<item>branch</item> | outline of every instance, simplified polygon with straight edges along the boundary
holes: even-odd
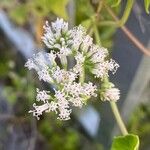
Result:
[[[130,39],[137,48],[146,55],[149,56],[150,56],[150,49],[146,48],[135,36],[130,32],[132,31],[128,31],[130,30],[125,26],[121,26],[122,31],[124,32],[126,36]],[[118,18],[109,6],[105,5],[105,7],[108,12],[112,17],[115,21],[116,21],[120,20]]]

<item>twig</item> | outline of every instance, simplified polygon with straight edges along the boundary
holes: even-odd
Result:
[[[103,3],[105,3],[101,0],[99,0],[98,6],[96,11],[95,18],[97,22],[99,20],[99,16],[101,9],[102,11]]]
[[[130,39],[139,50],[145,54],[145,55],[150,56],[150,49],[146,48],[135,36],[130,32],[132,31],[128,31],[130,30],[125,26],[121,26],[122,31],[124,32],[126,36]],[[116,21],[120,20],[118,18],[109,6],[105,5],[105,7],[108,12],[112,17],[115,21]]]
[[[93,36],[92,35],[94,31],[93,30],[93,25],[96,26],[98,21],[99,20],[99,16],[100,12],[102,9],[103,5],[103,1],[99,0],[98,6],[96,12],[95,13],[91,18],[92,21],[90,26],[87,31],[88,31],[89,35]],[[98,27],[96,27],[96,28],[97,28]]]

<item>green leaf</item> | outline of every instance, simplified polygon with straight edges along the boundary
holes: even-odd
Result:
[[[91,19],[87,19],[83,21],[82,20],[81,25],[87,29],[90,27],[91,23]]]
[[[139,144],[139,139],[137,135],[129,134],[125,136],[119,136],[114,138],[113,143],[111,149],[112,150],[138,150]]]
[[[150,10],[150,0],[144,0],[145,9],[148,14],[150,13],[149,8]]]
[[[47,6],[55,15],[56,15],[60,17],[63,17],[64,19],[68,19],[68,17],[66,7],[68,3],[69,0],[54,0],[56,1],[52,0],[46,0],[47,3],[48,1]]]

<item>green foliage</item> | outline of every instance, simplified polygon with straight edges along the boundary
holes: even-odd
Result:
[[[26,5],[22,5],[18,6],[15,6],[17,7],[10,12],[10,17],[18,23],[20,24],[24,24],[26,19],[27,19],[27,10],[25,6]]]
[[[144,0],[145,9],[148,14],[149,14],[150,10],[149,12],[150,6],[150,0]]]
[[[26,5],[27,7],[30,6],[29,8],[30,8],[29,10],[31,14],[36,15],[34,16],[44,17],[48,16],[51,12],[57,16],[61,17],[65,19],[67,19],[68,15],[67,17],[66,7],[68,3],[68,0],[56,0],[58,1],[50,0],[31,0],[33,1],[29,1]]]
[[[49,143],[51,148],[53,149],[60,150],[75,150],[79,148],[79,138],[80,140],[79,133],[77,131],[70,127],[65,127],[65,124],[64,124],[57,120],[51,115],[51,119],[49,121],[48,118],[44,120],[40,123],[39,128],[40,132],[44,135]]]
[[[48,3],[48,5],[50,10],[56,15],[65,19],[68,19],[68,16],[66,11],[66,7],[69,1],[70,0],[54,0],[56,1],[52,0],[48,0],[49,5]]]
[[[121,2],[121,0],[107,0],[107,3],[112,7],[117,7]]]
[[[0,77],[5,77],[6,76],[9,69],[9,68],[6,62],[2,60],[0,62]]]
[[[2,8],[7,8],[9,15],[15,22],[22,25],[23,24],[28,21],[30,21],[27,19],[30,19],[32,17],[36,18],[34,19],[44,18],[50,15],[51,14],[53,14],[59,17],[61,17],[65,19],[69,19],[68,18],[66,7],[69,1],[70,0],[31,0],[33,1],[28,0],[24,2],[19,1],[15,0],[13,2],[10,0],[2,0],[0,3]]]
[[[140,149],[148,149],[149,147],[150,131],[150,104],[142,104],[138,106],[135,110],[131,116],[128,126],[129,133],[130,132],[131,132],[135,134],[138,134],[140,138]]]
[[[82,23],[80,22],[85,22],[86,25],[89,21],[89,19],[91,19],[91,17],[94,13],[94,11],[90,3],[90,1],[84,0],[75,0],[76,4],[75,2],[76,6],[76,23],[77,25]],[[87,26],[88,25],[84,26],[87,27]]]
[[[137,135],[129,134],[130,135],[123,136],[119,136],[114,138],[111,150],[138,150],[139,144],[139,139]]]
[[[94,27],[95,26],[95,22],[93,21],[94,15],[94,13],[98,6],[98,3],[94,4],[92,4],[92,2],[85,0],[76,0],[76,24],[82,24],[89,32],[89,29]],[[114,34],[116,30],[116,28],[115,27],[111,27],[105,26],[101,27],[97,25],[97,28],[100,36],[101,42],[101,43],[103,46],[108,48],[111,49],[113,44],[113,40],[112,39]],[[111,8],[118,14],[120,11],[120,6],[118,0],[116,1],[108,1],[107,4],[111,6],[114,5],[116,5],[116,7]],[[104,20],[110,20],[112,19],[110,15],[109,15],[105,9],[102,9],[100,13],[100,17],[102,18],[102,22]]]
[[[5,87],[3,91],[3,93],[4,95],[11,104],[15,104],[15,102],[16,102],[18,98],[22,97],[23,100],[23,98],[29,102],[32,102],[35,98],[35,91],[34,84],[30,81],[29,83],[26,78],[23,77],[18,75],[14,72],[9,72],[8,75],[9,79],[10,77],[11,83],[12,84],[5,86]]]
[[[91,25],[92,21],[91,19],[87,19],[81,22],[82,27],[83,26],[87,29],[89,29],[90,25]]]

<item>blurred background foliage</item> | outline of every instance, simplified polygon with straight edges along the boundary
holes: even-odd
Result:
[[[41,36],[43,33],[42,27],[46,19],[47,20],[51,21],[56,19],[56,17],[61,17],[65,19],[65,20],[69,20],[69,13],[68,8],[71,2],[73,3],[75,8],[74,21],[76,25],[81,24],[86,27],[88,31],[93,24],[93,18],[97,9],[98,4],[98,0],[76,0],[72,1],[66,0],[0,0],[0,8],[6,12],[13,23],[28,31],[34,39],[38,47],[42,47],[41,42]],[[10,119],[15,121],[10,121],[13,125],[19,120],[24,123],[31,124],[33,119],[27,112],[32,108],[32,104],[35,100],[35,87],[39,86],[43,88],[43,83],[39,83],[37,79],[34,74],[27,75],[27,71],[24,69],[24,65],[25,59],[22,55],[14,50],[15,49],[1,30],[0,31],[0,52],[0,82],[3,88],[2,92],[4,96],[8,103],[10,111],[15,117]],[[103,146],[99,143],[97,139],[93,139],[86,134],[82,129],[75,118],[67,122],[61,122],[57,120],[53,114],[49,114],[42,117],[41,120],[36,123],[37,133],[36,150],[41,149],[45,150],[49,149],[56,150],[75,150],[79,149],[86,150],[104,150]],[[149,145],[150,134],[150,124],[149,126],[150,118],[150,104],[141,104],[135,111],[131,117],[128,126],[129,131],[136,134],[140,135],[141,147],[142,150]],[[101,40],[101,44],[111,50],[113,45],[113,37],[116,32],[116,28],[112,26],[106,27],[108,26],[98,27],[98,32],[100,35]],[[119,14],[121,10],[121,0],[107,0],[107,4],[113,9],[116,14]],[[111,16],[107,13],[105,9],[102,9],[99,16],[103,22],[103,20],[111,20]],[[148,13],[149,3],[150,1],[146,0],[144,2],[147,11]],[[3,114],[3,109],[1,109],[0,113]],[[2,142],[0,148],[3,150]],[[0,138],[4,138],[1,135]],[[31,129],[33,128],[26,127]]]
[[[128,125],[128,128],[131,133],[134,133],[138,135],[141,140],[140,143],[140,149],[142,150],[149,149],[149,143],[148,139],[150,139],[150,133],[149,135],[150,131],[150,104],[148,103],[143,103],[139,105],[134,111],[131,117],[130,118]]]

